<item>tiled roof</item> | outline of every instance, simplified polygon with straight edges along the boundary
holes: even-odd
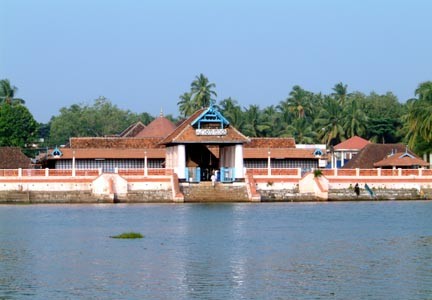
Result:
[[[16,147],[0,147],[0,169],[8,169],[29,168],[31,162],[29,158],[22,153],[20,148]]]
[[[121,137],[134,137],[146,127],[141,121],[139,121],[131,125],[118,135]]]
[[[162,140],[161,144],[184,143],[206,143],[210,144],[231,143],[243,143],[249,140],[245,136],[236,129],[229,125],[226,129],[228,134],[219,136],[205,136],[207,135],[197,136],[194,128],[191,124],[194,120],[198,118],[206,109],[204,108],[197,111],[193,114],[186,120],[179,125],[175,130],[164,139]]]
[[[76,138],[70,138],[70,148],[79,148],[83,149],[90,148],[108,148],[112,149],[114,148],[137,149],[160,148],[164,146],[158,145],[162,138],[132,138],[110,137],[80,137]]]
[[[411,157],[405,153],[396,153],[390,156],[389,156],[378,162],[374,163],[375,168],[376,167],[402,167],[423,166],[428,166],[429,164],[421,159],[415,156]]]
[[[354,136],[340,143],[334,147],[334,150],[340,151],[347,150],[360,150],[370,143],[370,142],[358,136]]]
[[[176,125],[171,122],[170,120],[163,116],[160,116],[154,120],[150,123],[142,130],[136,135],[137,138],[150,137],[156,137],[163,138],[167,136],[176,129]]]
[[[401,152],[405,152],[406,148],[405,144],[382,144],[368,143],[363,149],[344,165],[343,169],[352,169],[359,168],[370,169],[374,168],[374,163],[378,162],[382,160],[392,153]],[[413,155],[415,154],[410,151],[407,152]]]
[[[135,149],[112,149],[104,148],[106,149],[98,148],[75,149],[67,148],[62,148],[61,150],[63,155],[60,157],[49,157],[53,160],[67,159],[71,159],[75,156],[76,159],[144,159],[145,155],[148,158],[158,158],[165,159],[165,149],[163,148]]]
[[[272,148],[296,148],[296,146],[294,138],[250,138],[250,140],[248,143],[244,144],[245,147],[250,148],[265,148],[263,149]]]
[[[198,110],[185,120],[179,125],[177,127],[174,131],[169,134],[166,138],[161,141],[162,144],[166,144],[169,143],[177,138],[180,134],[189,124],[190,127],[190,123],[198,117],[205,109],[203,108],[199,110]]]
[[[270,150],[270,158],[283,159],[283,158],[296,159],[319,159],[314,154],[314,149],[307,149],[285,148],[274,148]],[[269,154],[269,150],[266,148],[243,148],[243,155],[244,159],[257,159],[268,158]]]

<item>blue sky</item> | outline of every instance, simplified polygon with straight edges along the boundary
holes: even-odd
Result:
[[[37,121],[48,122],[52,115],[59,115],[59,109],[77,103],[91,103],[100,96],[104,96],[121,108],[158,115],[162,107],[165,114],[178,115],[177,102],[180,95],[188,90],[195,77],[202,73],[215,83],[219,101],[231,96],[245,107],[254,104],[264,107],[277,104],[286,98],[295,84],[311,91],[329,93],[335,84],[342,81],[352,91],[384,93],[391,90],[402,102],[414,96],[414,91],[420,82],[432,79],[432,21],[430,17],[432,1],[365,0],[359,1],[333,0],[253,1],[204,1],[76,0],[72,1],[44,0],[0,0],[0,79],[8,78],[19,89],[17,96],[23,98]]]

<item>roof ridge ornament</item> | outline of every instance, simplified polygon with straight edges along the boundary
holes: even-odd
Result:
[[[400,154],[399,158],[407,157],[407,156],[411,158],[414,158],[414,156],[408,152],[408,148],[406,144],[405,151],[401,156]]]

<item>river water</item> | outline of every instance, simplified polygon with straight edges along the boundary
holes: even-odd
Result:
[[[432,201],[391,201],[387,202],[300,203],[220,204],[54,205],[0,205],[0,299],[432,299]],[[142,240],[118,240],[109,237],[127,231],[136,231],[146,235]]]

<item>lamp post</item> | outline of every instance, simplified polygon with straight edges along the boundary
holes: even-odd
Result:
[[[147,177],[148,175],[147,159],[147,151],[144,151],[144,176]]]
[[[271,156],[270,158],[271,153],[269,149],[268,151],[268,161],[267,166],[268,172],[268,176],[271,176]]]

